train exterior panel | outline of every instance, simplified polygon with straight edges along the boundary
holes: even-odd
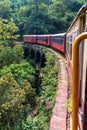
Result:
[[[86,105],[87,107],[86,99],[87,101],[87,83],[86,85],[87,81],[87,40],[86,40],[82,41],[82,42],[79,47],[79,58],[80,56],[79,61],[79,82],[78,80],[79,84],[79,109],[78,107],[79,111],[78,115],[79,121],[79,129],[82,130],[84,129],[87,123],[87,117],[85,117],[85,106],[87,109]],[[73,43],[76,37],[82,33],[82,32],[87,31],[87,5],[84,5],[79,11],[76,18],[74,20],[67,32],[66,35],[66,56],[68,68],[69,78],[70,82],[70,86],[72,86],[72,49]],[[83,120],[84,118],[86,121],[86,122]]]
[[[24,42],[32,43],[36,43],[36,35],[25,35],[23,36]]]
[[[79,28],[79,20],[78,20],[74,23],[75,25],[70,28],[69,29],[67,33],[66,34],[66,58],[68,66],[68,70],[69,78],[70,86],[72,86],[72,45],[75,39],[79,34],[79,30],[78,32]]]
[[[34,43],[38,44],[43,45],[54,48],[59,51],[63,53],[64,55],[65,51],[65,33],[60,33],[62,34],[47,35],[25,35],[23,36],[24,40],[25,41],[23,42]]]
[[[57,34],[51,35],[51,47],[52,47],[64,53],[65,49],[64,44],[65,46],[65,33],[60,33],[62,34]]]
[[[46,46],[50,46],[50,35],[37,35],[37,44],[46,45]]]

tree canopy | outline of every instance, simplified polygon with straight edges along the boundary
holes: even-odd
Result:
[[[57,81],[58,76],[58,72],[55,70],[59,70],[58,65],[57,67],[58,61],[52,53],[46,53],[46,60],[44,68],[41,68],[41,70],[37,70],[37,66],[35,69],[31,64],[35,63],[33,62],[29,63],[29,58],[31,57],[26,57],[28,58],[24,59],[24,50],[22,45],[21,43],[23,42],[18,42],[19,40],[21,41],[24,34],[50,34],[57,33],[66,32],[71,23],[80,7],[87,1],[85,0],[31,0],[0,0],[0,129],[3,130],[28,130],[26,129],[35,130],[47,130],[49,126],[49,122],[52,110],[52,106],[54,103],[55,94],[57,87],[58,79]],[[49,104],[48,106],[45,104]]]
[[[22,39],[22,35],[27,34],[46,34],[59,33],[67,31],[67,30],[75,16],[78,11],[83,4],[86,3],[86,0],[58,0],[19,0],[0,0],[0,22],[0,40],[13,40],[11,39],[15,40],[17,39],[19,35],[17,34],[20,34]],[[6,21],[7,19],[7,23]]]

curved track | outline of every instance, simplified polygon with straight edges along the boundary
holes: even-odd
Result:
[[[54,54],[55,52],[56,57],[57,56],[59,64],[60,64],[60,77],[58,86],[58,90],[56,99],[54,108],[53,113],[50,124],[50,130],[66,130],[67,128],[66,123],[67,125],[66,121],[67,121],[66,117],[67,119],[67,101],[68,93],[67,95],[68,87],[68,75],[66,67],[65,59],[59,54],[52,50],[51,50]]]
[[[60,76],[58,82],[58,87],[57,96],[55,101],[55,105],[53,111],[53,112],[50,123],[50,129],[48,130],[66,130],[67,128],[67,105],[68,89],[68,75],[67,71],[66,62],[65,58],[62,56],[57,52],[49,48],[39,45],[36,46],[41,46],[41,48],[44,48],[49,51],[53,53],[54,53],[58,60],[60,67]]]

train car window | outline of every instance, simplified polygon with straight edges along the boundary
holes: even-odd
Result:
[[[67,50],[69,54],[70,58],[71,61],[72,59],[72,47],[73,35],[72,34],[68,36],[67,39],[67,43],[66,47],[67,45]]]
[[[55,43],[59,44],[64,45],[64,36],[52,36],[51,39],[52,42]]]
[[[62,39],[62,45],[64,45],[64,39]]]
[[[57,39],[59,39],[59,36],[57,36]]]
[[[78,35],[79,30],[78,32],[78,30],[74,32],[74,37],[75,39]]]
[[[72,44],[72,33],[70,36],[70,44]]]
[[[69,47],[70,51],[70,60],[72,60],[72,44],[70,44],[70,49]]]
[[[58,44],[60,44],[60,39],[58,39]]]
[[[60,44],[62,44],[63,40],[61,38],[60,40]]]
[[[46,41],[47,41],[47,37],[37,37],[37,40]]]
[[[59,43],[59,39],[57,39],[56,42]]]
[[[56,40],[56,43],[60,42],[59,41],[58,37]]]
[[[87,30],[86,19],[85,15],[84,17],[83,15],[83,32],[86,32]]]
[[[69,36],[67,36],[66,39],[66,49],[68,53],[69,51]]]
[[[84,25],[83,29],[84,27],[84,32],[87,32],[87,25]]]

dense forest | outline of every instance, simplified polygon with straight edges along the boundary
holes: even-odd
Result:
[[[75,16],[78,11],[83,4],[86,3],[86,0],[48,0],[0,0],[0,40],[15,40],[20,37],[19,36],[19,34],[21,39],[22,37],[22,35],[25,34],[50,34],[64,32],[67,30]]]
[[[54,104],[54,100],[56,95],[58,80],[59,73],[59,68],[58,61],[55,57],[54,55],[47,51],[45,55],[45,66],[37,70],[37,67],[34,60],[32,60],[29,56],[25,56],[25,49],[23,45],[21,44],[23,40],[22,39],[24,34],[50,34],[57,33],[66,32],[72,21],[76,15],[76,14],[80,8],[85,2],[86,4],[86,0],[30,0],[0,0],[0,130],[48,130],[49,126],[50,118],[52,114],[52,109]],[[39,87],[38,89],[37,82],[39,82]]]

